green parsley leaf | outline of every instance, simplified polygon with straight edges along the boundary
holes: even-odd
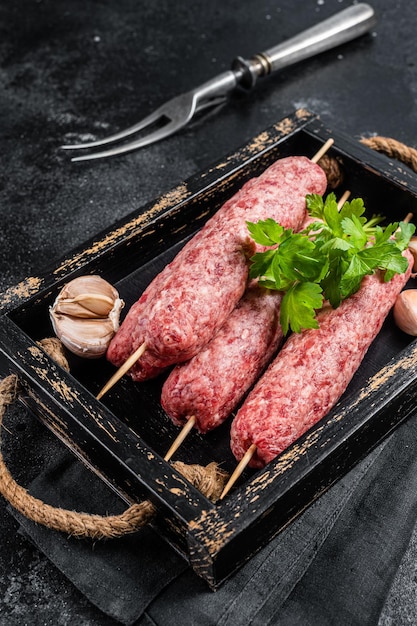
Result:
[[[291,280],[315,280],[321,277],[323,270],[323,265],[325,262],[325,258],[321,252],[309,238],[296,232],[292,237],[285,240],[277,250],[277,257],[279,260],[279,269],[281,274]]]
[[[357,254],[352,257],[347,268],[341,276],[339,285],[341,301],[354,293],[358,290],[365,275],[373,273],[372,263],[368,263]]]
[[[408,222],[401,221],[398,228],[395,234],[396,244],[399,249],[403,251],[407,248],[412,237],[415,231],[415,225]]]
[[[261,220],[256,223],[246,222],[249,232],[254,240],[261,245],[268,246],[272,246],[280,243],[285,229],[279,224],[269,217],[267,220]]]
[[[276,250],[268,250],[261,253],[255,253],[251,259],[252,264],[251,265],[249,274],[250,278],[255,278],[259,277],[266,278],[273,281],[273,276],[272,263],[276,255]]]
[[[366,218],[362,217],[365,211],[365,207],[362,198],[356,198],[349,201],[345,202],[339,212],[341,221],[342,220],[347,217],[351,218],[355,217],[360,219],[361,223],[366,223]]]
[[[284,336],[290,328],[295,332],[301,332],[302,329],[314,328],[318,328],[318,323],[316,317],[316,311],[322,307],[323,303],[323,298],[321,286],[315,283],[305,282],[307,283],[294,283],[288,290],[283,297],[280,310],[280,321]]]
[[[323,199],[321,195],[315,194],[308,194],[306,197],[306,203],[309,214],[312,217],[317,217],[320,221],[325,217],[323,213],[324,209]],[[334,194],[329,194],[329,196],[333,195],[334,199],[335,198]]]
[[[336,252],[338,251],[330,251],[329,256],[329,270],[320,283],[327,300],[328,300],[333,308],[337,308],[340,304],[342,299],[341,287],[340,286],[342,277],[346,269],[347,261]]]
[[[352,215],[351,217],[347,217],[343,218],[342,223],[343,232],[347,235],[352,246],[353,246],[357,249],[361,249],[366,245],[367,241],[367,235],[364,229],[362,224],[356,215]]]
[[[284,291],[281,307],[281,324],[285,335],[289,329],[299,333],[303,328],[317,328],[316,312],[322,305],[325,297],[335,309],[344,300],[359,289],[364,276],[382,269],[385,281],[390,280],[394,274],[405,272],[408,266],[407,259],[402,255],[415,231],[415,225],[403,222],[388,224],[384,229],[379,225],[383,217],[375,216],[366,220],[363,200],[359,198],[346,202],[339,212],[335,194],[330,192],[324,201],[318,194],[310,194],[305,198],[310,217],[317,219],[299,234],[283,227],[270,218],[256,223],[247,223],[250,234],[257,243],[270,249],[257,253],[251,258],[250,278],[259,278],[259,283],[267,288]]]
[[[341,237],[343,234],[342,222],[341,217],[339,212],[335,195],[332,192],[326,199],[324,205],[323,215],[323,219],[325,227],[325,232],[330,231],[334,237],[335,236]]]

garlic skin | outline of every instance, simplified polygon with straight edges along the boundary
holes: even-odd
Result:
[[[109,283],[97,275],[90,275],[76,278],[70,282],[61,290],[49,312],[54,332],[68,350],[84,358],[98,358],[104,355],[112,338],[119,327],[120,313],[124,305],[116,289]]]
[[[397,298],[393,310],[394,319],[398,327],[404,332],[412,336],[417,336],[417,289],[408,289],[401,292]]]

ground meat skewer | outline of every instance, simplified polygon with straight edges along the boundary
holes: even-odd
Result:
[[[410,262],[408,272],[396,275],[388,282],[384,283],[378,273],[364,278],[360,290],[343,301],[338,308],[324,307],[318,314],[319,328],[291,335],[280,352],[251,392],[237,413],[231,428],[231,449],[237,460],[241,460],[245,455],[249,465],[256,468],[262,467],[273,459],[329,412],[339,399],[361,363],[366,352],[378,333],[384,320],[410,275],[412,264],[411,254],[407,251]],[[243,469],[242,465],[240,471],[231,478],[221,497],[229,491],[234,481]]]
[[[247,283],[250,256],[263,248],[255,244],[248,234],[246,221],[256,221],[270,217],[274,219],[285,227],[297,229],[305,217],[305,196],[310,193],[323,194],[327,185],[325,173],[315,162],[331,144],[331,139],[311,160],[305,157],[289,157],[280,159],[257,178],[251,180],[220,209],[178,254],[172,262],[154,279],[151,289],[159,294],[151,299],[139,322],[135,310],[127,316],[109,347],[107,358],[117,366],[124,364],[143,343],[146,347],[146,353],[128,370],[134,380],[144,380],[150,377],[149,373],[192,358],[211,338],[220,328],[243,294]],[[117,372],[97,396],[102,396],[120,377]],[[132,338],[131,328],[136,323],[139,330]]]
[[[163,385],[161,396],[161,405],[175,424],[181,426],[191,419],[199,432],[206,433],[219,425],[224,421],[264,370],[282,342],[283,336],[279,321],[279,312],[282,296],[280,292],[267,290],[260,287],[253,281],[236,307],[217,334],[193,359],[174,368]]]

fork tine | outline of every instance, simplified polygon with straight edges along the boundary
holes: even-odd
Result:
[[[123,130],[113,134],[103,139],[85,143],[62,145],[61,148],[65,150],[84,149],[98,147],[119,141],[142,130],[161,119],[164,117],[162,109],[166,107],[163,105],[137,123]]]
[[[185,124],[179,124],[176,122],[172,121],[161,128],[135,141],[120,145],[104,151],[78,156],[71,159],[72,162],[77,162],[97,159],[120,155],[156,142],[172,134],[172,133]]]
[[[211,107],[216,107],[224,103],[227,99],[227,95],[236,84],[236,78],[233,72],[229,71],[191,91],[183,93],[162,104],[159,108],[139,122],[121,131],[101,140],[78,144],[63,145],[62,148],[66,150],[82,149],[100,147],[120,140],[145,129],[156,122],[166,120],[166,124],[160,128],[134,141],[111,149],[72,158],[71,161],[82,161],[98,159],[122,154],[145,146],[160,140],[172,134],[187,124],[196,113]]]
[[[172,120],[157,130],[137,140],[103,151],[71,158],[72,162],[86,161],[120,155],[156,142],[172,134],[187,123],[188,119]],[[65,149],[70,149],[94,147],[116,141],[142,130],[146,127],[145,121],[148,121],[148,125],[163,118],[164,115],[157,115],[158,111],[156,111],[140,122],[119,133],[113,135],[104,140],[85,144],[69,146],[61,146]],[[208,102],[197,103],[196,112],[200,112],[210,107],[217,108],[226,102],[226,96],[219,96],[212,99]],[[165,115],[166,119],[169,118]]]

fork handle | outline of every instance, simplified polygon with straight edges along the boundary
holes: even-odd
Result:
[[[256,55],[248,61],[239,57],[233,61],[232,68],[237,75],[239,84],[249,88],[254,85],[258,77],[264,76],[347,42],[368,32],[376,23],[375,13],[371,6],[365,3],[359,3],[344,10],[276,46]]]

